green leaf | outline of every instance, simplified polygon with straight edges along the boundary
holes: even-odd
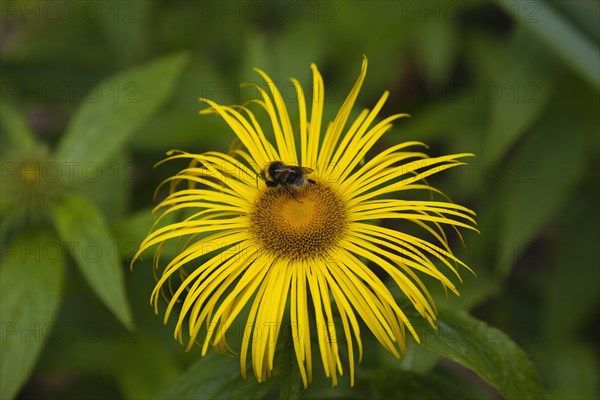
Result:
[[[63,245],[52,235],[44,232],[36,232],[29,235],[21,235],[12,242],[3,243],[2,266],[0,270],[0,313],[2,317],[2,339],[0,343],[1,367],[0,398],[5,399],[14,398],[20,388],[27,380],[45,343],[55,317],[61,298],[61,290],[64,277],[65,262]]]
[[[454,361],[478,374],[484,380],[497,389],[506,399],[542,399],[546,397],[538,374],[526,353],[509,338],[507,334],[476,319],[463,312],[448,310],[442,310],[436,322],[438,329],[434,330],[426,322],[415,326],[423,345],[438,354]],[[420,320],[418,314],[406,307],[408,317],[415,321]]]
[[[280,368],[280,379],[281,384],[279,392],[279,400],[295,400],[301,397],[300,389],[302,384],[301,376],[296,359],[296,354],[294,350],[293,335],[290,328],[282,349],[282,364]]]
[[[391,368],[379,368],[365,372],[361,377],[354,391],[363,390],[363,395],[356,398],[393,399],[421,399],[425,400],[446,399],[486,399],[483,395],[470,385],[466,384],[465,379],[452,375],[445,370],[443,374],[436,372],[427,375],[423,375]]]
[[[501,171],[502,179],[497,188],[496,203],[500,208],[499,241],[500,250],[512,256],[502,257],[495,268],[505,277],[519,255],[553,219],[568,200],[578,184],[583,178],[591,152],[595,151],[592,143],[600,128],[597,117],[598,97],[586,84],[575,79],[564,79],[564,81],[544,112],[546,117],[541,119],[533,126],[512,158],[508,160]]]
[[[554,238],[555,244],[548,249],[542,260],[538,259],[531,260],[532,264],[545,264],[545,271],[543,275],[540,297],[544,306],[541,311],[542,325],[545,339],[554,345],[565,341],[569,338],[579,338],[579,332],[584,331],[591,321],[595,319],[600,301],[600,292],[597,287],[600,280],[600,252],[591,250],[597,248],[600,238],[597,222],[600,218],[600,198],[597,188],[597,180],[598,162],[589,169],[588,177],[569,200],[561,213],[563,222],[555,229],[561,234]]]
[[[121,152],[107,161],[102,165],[90,162],[85,165],[83,169],[74,169],[74,175],[79,175],[79,179],[75,188],[76,192],[85,197],[98,208],[107,221],[111,222],[123,217],[126,213],[131,192],[133,190],[138,168],[126,155]]]
[[[153,214],[151,209],[142,209],[141,211],[131,214],[117,222],[111,227],[119,249],[119,254],[123,255],[124,259],[132,259],[139,248],[139,246],[145,238],[158,217],[158,214]],[[178,253],[178,248],[177,243],[166,243],[161,253],[161,258],[168,259],[175,257]],[[171,213],[161,220],[156,228],[162,227],[182,220],[182,213],[177,214]],[[151,251],[148,251],[142,259],[146,256],[151,255]]]
[[[228,357],[215,351],[209,351],[207,355],[194,364],[168,392],[164,397],[182,399],[194,399],[239,398],[254,399],[262,397],[271,389],[274,379],[269,379],[265,382],[259,384],[252,376],[251,370],[247,380],[242,379],[238,357]]]
[[[544,52],[539,43],[530,33],[522,28],[517,28],[513,34],[510,47],[500,68],[496,69],[498,75],[494,77],[494,81],[487,83],[483,92],[487,100],[491,102],[490,123],[483,155],[486,162],[495,162],[502,158],[511,145],[533,124],[540,115],[551,97],[555,89],[554,79],[557,72],[555,60]]]
[[[416,48],[423,62],[423,69],[432,88],[435,89],[446,83],[453,69],[453,64],[456,58],[460,41],[457,24],[443,21],[433,24],[421,24],[416,26],[420,45]]]
[[[155,114],[144,123],[131,140],[131,145],[133,149],[144,152],[159,152],[163,154],[166,150],[175,148],[179,149],[192,148],[202,150],[226,150],[235,136],[226,123],[216,116],[199,116],[198,111],[208,106],[198,101],[198,97],[206,97],[218,102],[228,104],[241,102],[239,83],[226,83],[228,78],[222,76],[212,65],[201,59],[192,59],[181,73],[179,83],[173,91],[168,103],[162,108],[160,113]],[[230,99],[224,97],[232,91],[238,95]]]
[[[10,104],[3,101],[0,106],[2,111],[0,121],[3,130],[5,131],[10,143],[16,148],[23,151],[27,151],[32,150],[36,142],[34,133],[30,129],[24,116]]]
[[[527,2],[500,0],[499,4],[515,19],[529,29],[541,39],[557,54],[562,57],[564,62],[596,88],[600,87],[600,51],[597,45],[582,33],[578,27],[549,4],[538,0],[531,0]],[[598,14],[598,7],[589,13]],[[596,18],[596,28],[598,23]],[[581,4],[586,2],[577,2]]]
[[[544,341],[533,345],[532,353],[537,360],[548,387],[548,397],[554,399],[597,399],[600,392],[600,383],[598,377],[600,373],[600,367],[597,355],[597,349],[592,342],[586,343],[578,341],[565,341],[557,343],[550,343]]]
[[[128,325],[132,320],[131,314],[125,291],[124,281],[121,258],[116,245],[101,214],[87,199],[77,195],[67,195],[52,210],[52,217],[60,237],[68,248],[80,270],[92,288],[105,304],[124,325]]]
[[[124,398],[135,399],[145,399],[156,398],[158,393],[162,393],[175,382],[180,375],[180,369],[173,359],[158,342],[148,336],[138,334],[129,336],[128,340],[122,340],[114,350],[114,364],[113,371],[118,385]]]
[[[158,4],[141,0],[135,0],[124,3],[99,2],[98,6],[103,15],[110,15],[112,18],[101,18],[99,22],[112,51],[117,57],[116,61],[123,65],[142,58],[151,44],[151,36],[147,34],[151,28],[152,20],[152,13]]]
[[[185,54],[177,54],[135,68],[107,79],[98,86],[95,95],[89,94],[88,98],[96,100],[85,103],[78,110],[58,146],[56,156],[59,161],[84,164],[91,162],[102,164],[117,152],[141,124],[148,120],[168,96],[187,58]]]

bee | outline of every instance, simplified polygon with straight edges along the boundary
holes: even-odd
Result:
[[[309,183],[315,183],[316,182],[306,177],[306,175],[314,171],[310,168],[299,166],[292,166],[283,164],[281,161],[274,161],[265,166],[260,173],[261,178],[264,179],[268,187],[276,187],[280,185],[286,190],[296,199],[296,193],[292,189],[296,191],[303,188]]]

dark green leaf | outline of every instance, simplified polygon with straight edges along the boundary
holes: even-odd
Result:
[[[158,342],[149,337],[139,334],[130,336],[128,341],[122,340],[114,351],[114,367],[115,378],[120,388],[123,398],[134,399],[146,399],[157,398],[158,394],[163,392],[176,381],[180,374],[179,368],[173,359]]]
[[[238,357],[228,357],[211,350],[187,371],[176,384],[172,386],[165,397],[169,398],[186,399],[232,399],[237,398],[254,399],[263,397],[272,387],[273,378],[263,383],[257,383],[250,370],[247,380],[242,379]]]
[[[363,398],[380,399],[408,399],[412,400],[459,399],[484,399],[484,396],[457,376],[452,376],[446,371],[442,374],[437,372],[426,375],[421,375],[408,371],[401,371],[397,369],[383,369],[379,368],[364,374],[356,387],[354,391],[363,390]]]
[[[421,323],[415,326],[423,345],[438,354],[452,360],[473,371],[495,388],[508,399],[541,399],[546,397],[540,382],[538,374],[526,353],[520,348],[503,332],[462,312],[447,310],[442,310],[436,322],[438,329],[434,330],[427,323]],[[415,311],[411,311],[406,313],[414,321],[418,321],[419,317]]]
[[[300,398],[300,388],[302,383],[301,376],[296,359],[296,354],[294,350],[293,336],[290,331],[285,340],[282,350],[282,365],[280,371],[280,376],[281,386],[279,392],[279,400],[295,400]]]
[[[596,316],[600,299],[598,284],[600,280],[600,253],[595,250],[600,242],[600,233],[597,223],[600,219],[599,196],[596,184],[598,167],[597,162],[589,172],[589,179],[573,193],[562,214],[563,222],[557,228],[561,235],[555,238],[557,246],[553,246],[544,256],[545,270],[541,295],[544,306],[541,313],[546,340],[553,344],[560,343],[577,336]],[[589,193],[581,197],[580,193]]]
[[[30,374],[51,330],[60,301],[65,264],[64,251],[61,243],[54,236],[47,233],[36,232],[30,235],[21,235],[12,242],[3,243],[2,266],[0,270],[0,313],[2,317],[1,370],[0,397],[4,399],[13,398]]]
[[[532,355],[539,360],[540,369],[548,385],[548,397],[555,399],[597,399],[600,392],[600,383],[598,378],[600,374],[600,365],[597,355],[597,348],[591,343],[584,343],[575,340],[557,343],[546,342],[533,345]]]
[[[61,238],[70,251],[82,273],[95,292],[122,323],[126,325],[132,321],[131,314],[125,291],[123,272],[120,255],[115,242],[112,238],[101,214],[89,201],[79,195],[67,195],[52,209],[52,216],[56,227]]]
[[[506,256],[502,257],[497,265],[499,272],[504,275],[508,274],[513,263],[519,255],[535,238],[538,234],[552,219],[569,198],[573,190],[581,180],[593,148],[590,144],[600,128],[596,114],[599,106],[598,96],[583,83],[571,78],[561,85],[545,114],[533,127],[514,156],[508,160],[503,169],[497,169],[502,175],[502,180],[498,186],[497,202],[501,211],[499,247]]]
[[[148,120],[168,96],[187,58],[184,54],[176,54],[127,71],[104,81],[97,88],[97,96],[87,95],[97,101],[88,101],[80,107],[59,144],[56,156],[59,161],[84,164],[92,162],[102,164],[117,152],[141,124]]]
[[[486,98],[491,104],[490,124],[486,140],[483,156],[486,162],[496,162],[501,159],[510,147],[535,121],[540,115],[555,90],[554,78],[557,72],[556,62],[540,48],[539,42],[526,30],[517,28],[513,34],[510,47],[493,81],[486,84],[483,92]]]

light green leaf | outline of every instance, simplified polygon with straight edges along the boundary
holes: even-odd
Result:
[[[61,290],[64,277],[65,262],[63,246],[58,239],[48,233],[37,232],[30,235],[21,235],[12,242],[3,243],[2,266],[0,270],[0,312],[2,319],[2,338],[0,342],[1,366],[0,398],[5,399],[14,398],[21,386],[26,382],[45,343],[52,326],[61,298]]]
[[[252,399],[261,398],[271,389],[274,379],[270,379],[259,385],[250,373],[247,380],[242,379],[238,358],[228,357],[215,351],[209,351],[207,355],[198,360],[167,393],[165,397],[180,399],[215,399],[219,398],[228,399],[239,398]]]
[[[36,141],[34,133],[30,129],[23,115],[9,103],[3,102],[0,104],[1,110],[1,114],[0,123],[8,138],[11,145],[20,150],[25,151],[31,150],[34,146]]]
[[[140,125],[148,120],[168,96],[187,58],[185,54],[176,54],[135,68],[107,79],[96,88],[96,94],[87,94],[88,101],[79,108],[58,146],[56,156],[59,161],[83,164],[91,162],[102,164],[119,150]]]
[[[83,168],[74,170],[74,176],[79,175],[75,191],[88,199],[91,203],[95,205],[109,223],[124,216],[127,211],[131,192],[134,188],[134,183],[137,178],[138,166],[131,161],[130,158],[121,152],[108,160],[102,165],[93,162],[87,163]]]
[[[77,195],[67,195],[52,210],[52,216],[59,235],[69,250],[82,273],[95,292],[122,323],[128,325],[132,320],[131,314],[125,291],[123,272],[123,268],[117,246],[110,234],[104,219],[97,209],[86,199]]]
[[[526,353],[520,348],[503,332],[462,312],[447,310],[442,310],[436,323],[438,329],[434,330],[428,324],[424,323],[415,326],[423,345],[438,354],[452,360],[473,371],[495,388],[507,399],[542,399],[546,397],[540,382],[539,376]],[[415,311],[410,311],[406,313],[414,322],[420,319]]]
[[[557,54],[563,58],[564,62],[596,88],[600,87],[600,51],[597,45],[587,37],[568,19],[546,2],[535,0],[524,2],[518,1],[500,0],[499,4],[517,21],[535,34],[549,47]],[[591,12],[598,16],[598,8]],[[581,4],[586,2],[576,2]],[[598,22],[596,19],[596,27]]]

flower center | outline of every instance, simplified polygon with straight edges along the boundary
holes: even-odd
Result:
[[[294,196],[282,187],[268,188],[260,194],[250,214],[250,231],[260,244],[271,253],[277,257],[285,258],[293,260],[308,259],[325,256],[330,249],[335,246],[344,234],[347,224],[347,214],[345,204],[341,197],[329,187],[318,183],[312,183],[299,190],[293,192]]]

